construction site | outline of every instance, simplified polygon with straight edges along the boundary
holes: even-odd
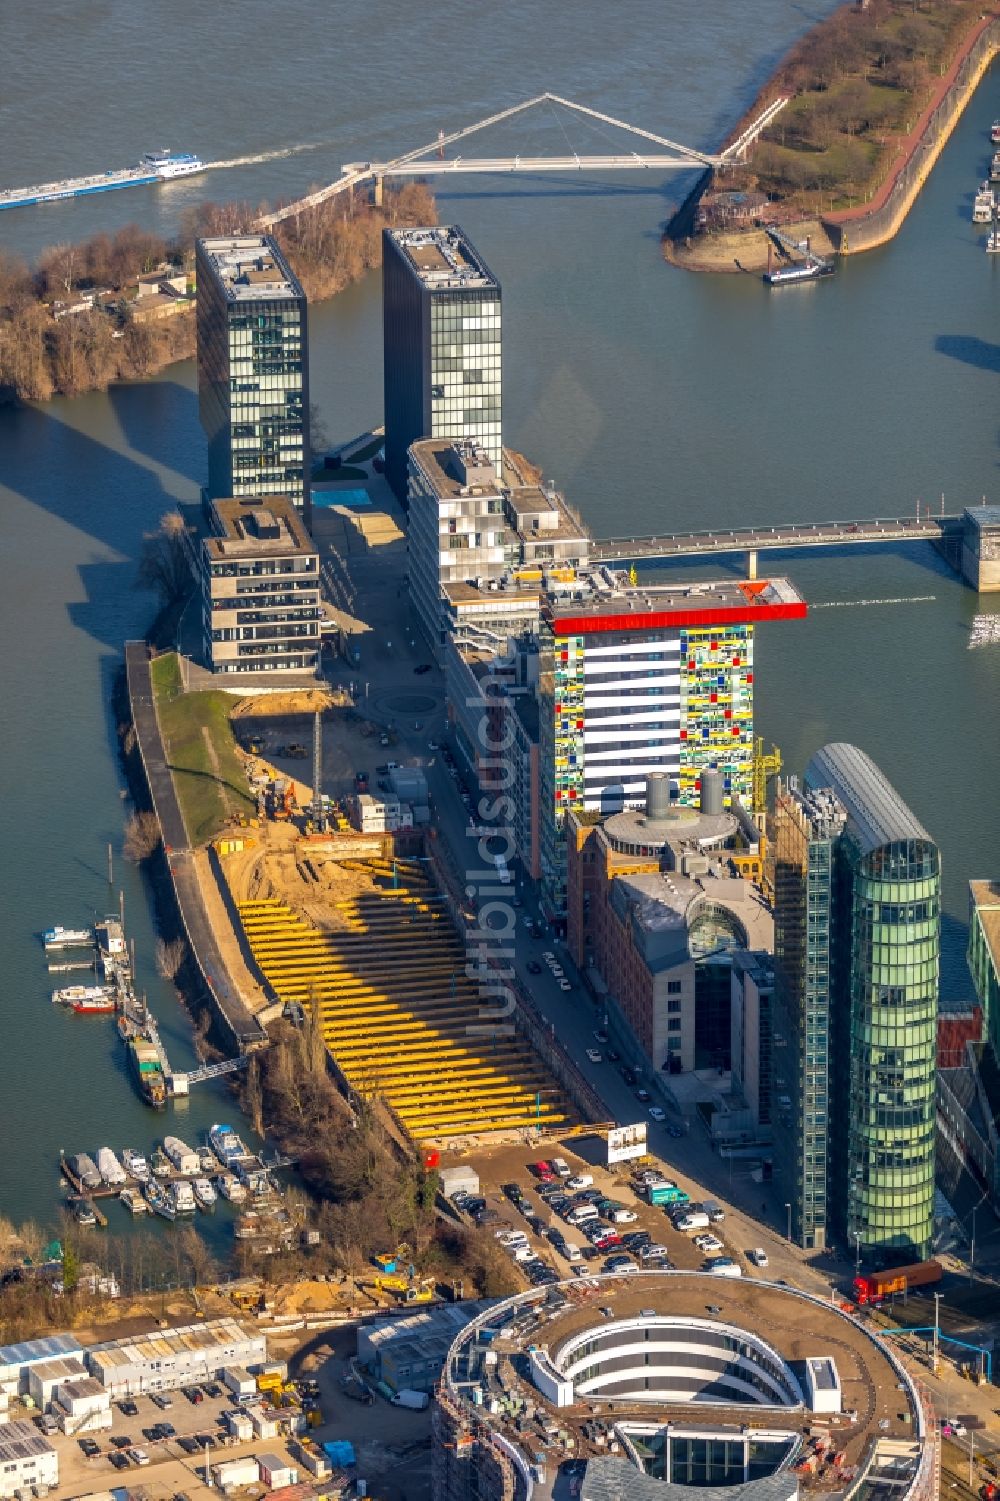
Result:
[[[286,1014],[302,1016],[318,1006],[328,1050],[349,1094],[380,1100],[410,1139],[421,1144],[443,1144],[475,1136],[563,1131],[578,1120],[574,1109],[523,1038],[509,1025],[491,1032],[478,982],[467,975],[465,944],[424,854],[398,855],[392,834],[363,835],[342,827],[326,833],[303,833],[293,818],[281,817],[260,823],[252,840],[220,840],[220,865],[255,966]]]

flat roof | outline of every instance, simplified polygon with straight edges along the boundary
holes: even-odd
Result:
[[[247,1331],[233,1319],[220,1319],[201,1324],[148,1333],[119,1341],[112,1341],[91,1348],[90,1354],[105,1364],[125,1366],[141,1361],[160,1360],[182,1354],[194,1354],[210,1352],[222,1346],[245,1342],[257,1337],[256,1331]]]
[[[970,880],[969,885],[977,919],[990,952],[994,968],[1000,975],[1000,882],[995,882],[980,880]]]
[[[30,1420],[18,1420],[0,1424],[0,1462],[8,1463],[47,1453],[53,1452],[53,1447],[35,1427]]]
[[[889,843],[910,840],[933,842],[930,836],[880,769],[863,750],[848,743],[829,743],[816,752],[806,767],[805,780],[809,790],[830,788],[847,810],[850,828],[859,839],[865,855]]]
[[[604,567],[594,570],[576,585],[549,598],[543,611],[557,634],[619,633],[747,624],[769,620],[803,618],[807,613],[807,603],[787,578],[779,577],[763,580],[719,580],[681,585],[632,585],[627,574]]]
[[[261,234],[204,238],[198,242],[228,300],[232,302],[258,301],[276,298],[303,298],[305,293],[273,237]]]
[[[534,1345],[544,1345],[559,1364],[559,1353],[569,1339],[591,1330],[600,1336],[610,1322],[655,1317],[713,1319],[763,1340],[793,1370],[807,1359],[834,1354],[847,1405],[857,1409],[857,1419],[838,1426],[836,1442],[848,1465],[859,1466],[875,1441],[915,1440],[917,1394],[890,1349],[872,1332],[822,1299],[755,1278],[724,1279],[703,1272],[641,1272],[626,1276],[583,1277],[546,1290],[526,1293],[497,1304],[481,1322],[497,1331],[485,1348],[496,1353],[496,1364],[469,1372],[467,1352],[475,1352],[475,1325],[454,1344],[444,1375],[449,1398],[465,1409],[471,1422],[481,1422],[521,1449],[527,1463],[539,1446],[537,1428],[517,1427],[521,1401],[507,1405],[503,1400],[508,1381],[523,1400],[523,1390],[512,1359]],[[551,1458],[589,1459],[608,1451],[594,1430],[606,1422],[681,1427],[697,1424],[801,1431],[802,1408],[681,1401],[646,1402],[615,1395],[612,1416],[598,1392],[589,1397],[578,1393],[572,1407],[555,1408],[538,1389],[529,1394],[539,1417],[569,1434],[573,1442]],[[498,1407],[473,1406],[468,1389],[477,1379],[487,1386]],[[801,1491],[823,1490],[823,1477],[798,1474]]]
[[[219,531],[205,538],[203,545],[210,558],[215,560],[272,555],[293,555],[318,552],[295,506],[286,496],[217,499],[211,502],[213,520]],[[278,536],[259,536],[254,528],[258,521],[267,529],[277,528]]]
[[[61,1333],[0,1347],[0,1366],[13,1366],[39,1362],[55,1357],[80,1354],[83,1348],[79,1340],[70,1334]]]
[[[461,289],[494,289],[499,297],[500,285],[459,225],[410,227],[390,230],[391,238],[400,250],[415,276],[431,291]]]
[[[967,507],[964,512],[964,518],[981,530],[1000,529],[1000,505],[992,504],[975,507]]]

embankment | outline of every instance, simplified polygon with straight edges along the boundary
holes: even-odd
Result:
[[[161,738],[155,708],[147,642],[133,640],[125,645],[126,686],[131,726],[134,731],[137,763],[160,827],[165,861],[178,919],[200,986],[231,1046],[246,1051],[267,1042],[267,1033],[243,1000],[232,981],[207,914],[196,867]]]
[[[896,235],[968,103],[1000,49],[1000,18],[983,18],[939,84],[884,183],[869,205],[824,216],[822,223],[836,252],[854,254],[881,246]]]

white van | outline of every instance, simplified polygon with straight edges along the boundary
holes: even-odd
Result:
[[[707,1213],[700,1211],[693,1211],[680,1217],[676,1222],[676,1227],[679,1231],[686,1232],[697,1230],[707,1229],[710,1223]]]
[[[561,1179],[569,1178],[571,1175],[571,1170],[567,1162],[558,1156],[550,1160],[550,1165],[554,1173]]]
[[[579,1226],[585,1223],[599,1220],[599,1213],[594,1205],[585,1205],[572,1210],[567,1216],[567,1222],[575,1226]]]
[[[709,1273],[730,1278],[738,1278],[742,1276],[742,1268],[730,1258],[716,1258],[708,1261],[706,1268]]]
[[[494,856],[494,861],[498,878],[502,885],[510,885],[512,878],[510,872],[507,866],[505,858],[501,855]]]

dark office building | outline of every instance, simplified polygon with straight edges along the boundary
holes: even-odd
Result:
[[[445,227],[386,229],[383,233],[384,393],[386,475],[396,495],[405,501],[407,490],[407,451],[411,444],[423,438],[470,439],[487,454],[498,477],[502,478],[501,388],[501,294],[499,284],[459,228]]]
[[[209,494],[211,499],[286,496],[309,517],[309,481],[307,321],[306,296],[274,241],[268,236],[256,234],[198,240],[196,250],[198,363],[200,418],[208,440]]]

